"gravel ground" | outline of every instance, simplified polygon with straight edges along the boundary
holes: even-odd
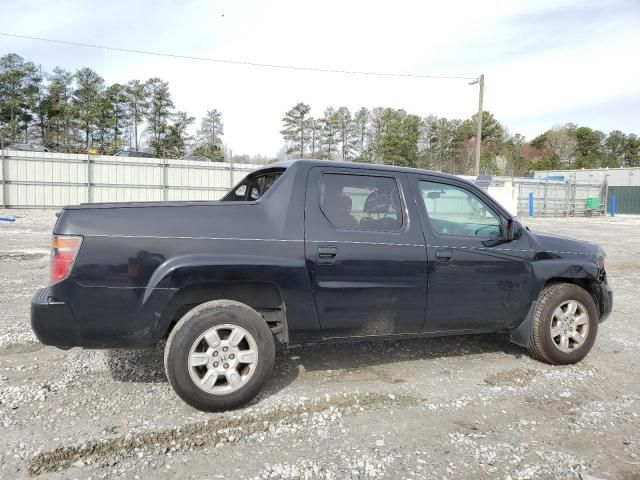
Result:
[[[615,294],[614,313],[601,327],[594,351],[579,365],[555,368],[530,359],[522,349],[508,343],[503,336],[491,335],[321,346],[287,351],[278,356],[274,377],[251,406],[227,413],[201,414],[182,403],[168,386],[162,367],[162,347],[132,351],[59,350],[37,344],[29,328],[29,300],[38,287],[47,284],[49,235],[55,218],[52,210],[14,210],[1,213],[16,216],[16,222],[0,224],[0,478],[163,478],[341,479],[345,478],[506,479],[639,479],[640,473],[640,331],[639,327],[640,217],[537,219],[525,221],[532,229],[568,235],[600,243],[608,253],[607,269]]]

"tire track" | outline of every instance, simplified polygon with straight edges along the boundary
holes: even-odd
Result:
[[[28,460],[28,470],[31,477],[45,473],[65,470],[78,463],[87,464],[99,464],[101,460],[117,458],[133,457],[140,451],[147,449],[153,454],[162,454],[171,448],[189,450],[231,441],[236,442],[253,434],[268,431],[275,423],[305,423],[309,415],[333,408],[349,413],[392,406],[400,406],[405,407],[418,405],[422,400],[412,396],[403,396],[353,393],[332,396],[327,395],[322,399],[301,402],[295,405],[260,411],[247,412],[240,415],[225,415],[209,420],[189,424],[176,428],[125,435],[102,440],[91,440],[78,445],[62,446],[36,454]]]

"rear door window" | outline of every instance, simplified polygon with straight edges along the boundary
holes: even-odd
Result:
[[[249,177],[234,189],[225,195],[222,199],[224,201],[255,201],[262,197],[272,186],[282,174],[284,170],[269,173],[253,177]]]
[[[234,201],[240,201],[245,200],[247,191],[247,185],[246,183],[238,186],[225,197],[225,200]]]
[[[257,200],[267,192],[279,177],[281,175],[281,171],[277,173],[272,173],[252,178],[249,188],[249,200]]]
[[[320,207],[325,216],[334,227],[342,229],[390,231],[399,230],[403,224],[403,219],[400,195],[396,179],[391,177],[347,174],[324,173],[320,178]]]

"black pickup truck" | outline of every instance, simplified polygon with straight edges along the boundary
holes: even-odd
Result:
[[[31,324],[40,342],[60,347],[113,348],[150,346],[167,338],[164,361],[169,382],[182,399],[200,410],[230,409],[253,398],[271,374],[277,345],[298,345],[326,341],[507,332],[513,342],[529,349],[533,356],[552,365],[579,362],[592,348],[599,325],[612,310],[612,294],[606,280],[603,249],[590,243],[530,232],[481,189],[455,176],[414,169],[374,165],[304,160],[278,163],[251,173],[219,201],[203,202],[88,204],[63,208],[54,229],[50,286],[37,292],[32,302]]]

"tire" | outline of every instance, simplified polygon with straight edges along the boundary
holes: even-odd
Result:
[[[174,327],[165,346],[164,363],[169,383],[182,400],[198,410],[207,411],[229,410],[241,406],[255,397],[272,373],[275,359],[275,344],[273,336],[265,321],[255,310],[241,303],[228,300],[217,300],[201,304],[184,315]]]
[[[528,350],[535,359],[554,365],[578,363],[590,352],[597,335],[599,314],[595,303],[591,295],[585,290],[577,285],[565,283],[557,283],[545,287],[540,294],[537,306],[533,318]],[[574,314],[570,312],[575,305]],[[567,337],[566,344],[563,337]]]

